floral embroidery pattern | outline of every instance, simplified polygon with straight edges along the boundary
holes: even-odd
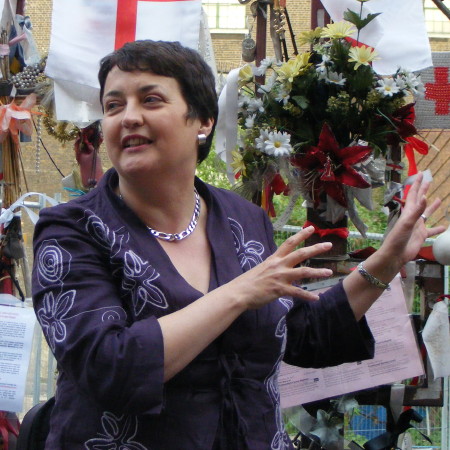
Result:
[[[292,299],[293,298],[285,298],[281,297],[277,300],[284,306],[285,306],[288,311],[290,311],[290,309],[292,309],[294,303]]]
[[[99,437],[88,440],[85,444],[85,448],[88,450],[149,450],[145,446],[132,439],[137,435],[138,425],[137,416],[125,416],[125,415],[118,417],[110,412],[104,412],[101,419],[103,432]]]
[[[271,372],[265,380],[265,385],[269,395],[275,407],[275,414],[277,429],[276,433],[272,440],[271,446],[271,450],[282,450],[290,448],[290,440],[284,428],[280,403],[280,396],[278,380],[279,371],[286,347],[287,333],[286,322],[286,318],[284,315],[278,323],[275,332],[275,337],[281,340],[281,349],[279,357]],[[291,299],[279,298],[279,302],[289,311],[293,305],[293,301]]]
[[[45,334],[47,337],[49,345],[53,352],[55,351],[56,344],[65,340],[66,336],[66,326],[63,322],[73,305],[76,292],[74,289],[69,291],[60,293],[55,299],[55,297],[52,291],[44,295],[43,302],[43,307],[37,311],[37,317]]]
[[[38,280],[41,286],[45,287],[54,284],[62,284],[65,276],[66,276],[70,269],[71,256],[69,252],[62,248],[55,239],[43,241],[36,254]]]
[[[168,308],[168,303],[162,291],[156,286],[152,282],[161,276],[148,262],[143,260],[133,251],[129,250],[124,254],[124,276],[122,282],[122,289],[131,291],[134,310],[136,315],[140,315],[148,303],[159,308],[164,309]]]
[[[107,253],[111,254],[112,257],[117,255],[121,249],[124,242],[129,240],[129,234],[125,232],[124,228],[114,231],[110,231],[109,227],[96,215],[90,211],[84,211],[87,216],[85,229],[98,245],[100,245]]]
[[[164,294],[153,282],[161,275],[150,265],[148,261],[144,260],[132,250],[125,251],[123,258],[123,267],[120,257],[116,262],[115,257],[123,250],[121,246],[129,240],[129,234],[124,232],[124,228],[114,231],[110,230],[108,226],[102,221],[102,219],[90,211],[84,211],[87,217],[86,222],[85,229],[95,241],[105,252],[109,254],[112,265],[115,266],[113,272],[114,276],[121,278],[121,286],[123,290],[131,295],[134,311],[136,316],[141,315],[147,305],[152,305],[162,309],[168,308],[168,304]]]
[[[235,220],[229,217],[229,220],[235,243],[237,253],[240,265],[243,270],[248,270],[263,262],[262,255],[264,252],[264,246],[260,242],[253,240],[245,241],[244,231],[241,225]]]

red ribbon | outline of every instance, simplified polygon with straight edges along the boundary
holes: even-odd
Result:
[[[309,226],[313,226],[315,231],[314,230],[314,234],[317,234],[322,238],[328,235],[335,235],[341,238],[346,239],[347,239],[349,235],[349,231],[347,227],[335,228],[321,229],[315,224],[309,221],[306,221],[304,225],[304,229],[305,228]]]
[[[415,155],[414,150],[423,155],[428,155],[429,146],[424,142],[415,137],[408,137],[405,139],[407,142],[404,147],[405,156],[407,157],[408,161],[408,176],[414,175],[418,173],[417,165],[415,159]],[[410,185],[405,187],[404,194],[404,198],[406,198],[410,188]]]
[[[269,217],[276,217],[275,209],[273,203],[273,198],[274,194],[279,195],[281,194],[285,195],[289,195],[289,187],[284,181],[281,175],[278,173],[274,175],[274,176],[271,182],[267,184],[264,189],[261,207],[268,213]]]
[[[7,413],[4,411],[0,411],[0,433],[2,437],[3,441],[3,448],[4,450],[8,450],[9,444],[9,433],[13,434],[17,438],[19,433],[19,428],[15,428],[7,417]]]

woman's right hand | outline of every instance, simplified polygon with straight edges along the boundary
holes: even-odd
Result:
[[[319,296],[298,286],[300,280],[308,278],[322,278],[331,276],[333,272],[329,269],[323,268],[319,269],[309,267],[297,266],[306,260],[329,250],[332,245],[330,241],[300,248],[296,248],[314,233],[314,227],[310,226],[290,237],[279,247],[275,253],[258,265],[235,279],[229,284],[234,284],[234,288],[239,289],[239,297],[244,301],[245,309],[254,309],[259,308],[279,297],[292,296],[311,301],[318,300]]]
[[[303,241],[313,234],[314,228],[308,227],[287,239],[274,254],[261,263],[229,282],[211,291],[186,307],[158,319],[162,332],[164,344],[164,381],[168,380],[181,370],[207,346],[224,331],[246,310],[259,308],[282,296],[293,296],[308,300],[317,300],[319,296],[294,285],[304,278],[320,278],[332,275],[332,271],[328,269],[316,269],[308,267],[295,267],[304,261],[330,249],[332,243],[322,243],[302,248],[297,248]]]

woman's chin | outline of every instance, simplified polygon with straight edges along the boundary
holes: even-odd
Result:
[[[114,166],[119,174],[124,177],[140,176],[149,174],[157,168],[153,165],[147,160],[143,161],[136,158],[135,160],[123,162]]]

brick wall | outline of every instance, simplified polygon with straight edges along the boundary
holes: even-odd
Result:
[[[27,0],[25,8],[25,14],[30,16],[33,26],[33,35],[37,44],[38,48],[42,55],[45,55],[48,51],[50,39],[51,22],[52,0]]]
[[[239,67],[246,63],[241,58],[242,46],[242,42],[245,36],[241,34],[235,34],[213,33],[212,37],[217,65],[219,71],[228,71],[233,68]],[[310,29],[310,1],[302,1],[292,2],[289,6],[289,15],[294,33],[297,35],[301,32]],[[266,40],[266,54],[273,57],[274,53],[269,32],[267,29]],[[293,55],[293,48],[291,38],[286,25],[286,38],[289,54]],[[253,21],[249,6],[248,5],[246,11],[250,23]],[[254,24],[251,36],[256,41],[256,24]]]

